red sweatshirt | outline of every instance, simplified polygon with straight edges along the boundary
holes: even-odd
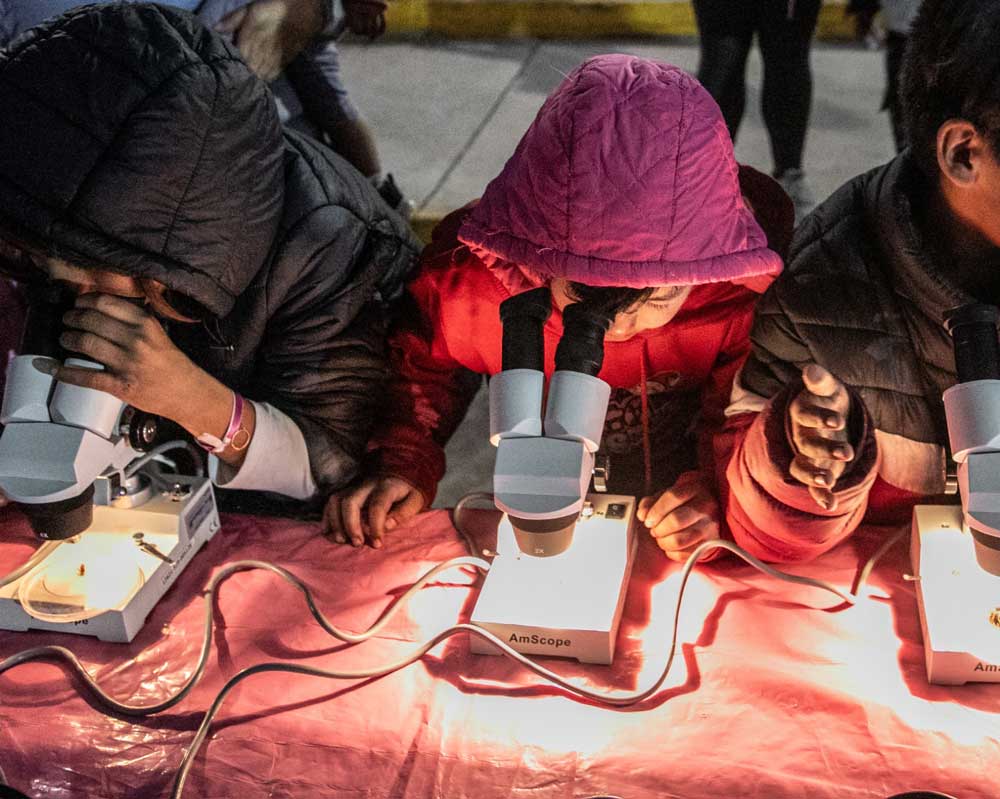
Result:
[[[601,377],[613,388],[601,449],[612,456],[612,489],[617,490],[615,471],[638,493],[666,489],[685,467],[700,467],[714,478],[713,438],[721,431],[732,382],[750,347],[749,334],[757,292],[725,282],[694,286],[680,311],[667,325],[622,342],[607,342]],[[498,305],[511,295],[491,269],[457,240],[457,232],[469,209],[461,209],[442,221],[424,254],[421,269],[410,285],[400,324],[389,340],[395,376],[390,388],[385,422],[373,441],[379,474],[399,476],[419,489],[430,504],[445,469],[443,446],[464,416],[478,383],[468,380],[469,373],[492,375],[501,370],[502,329]],[[547,376],[553,372],[555,350],[562,332],[561,315],[556,308],[544,328]],[[651,487],[644,486],[644,450],[648,452],[653,478]]]

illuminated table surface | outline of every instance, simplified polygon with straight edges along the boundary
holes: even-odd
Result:
[[[734,560],[695,571],[686,596],[681,624],[682,651],[661,693],[634,710],[616,712],[574,700],[504,658],[470,655],[464,634],[447,640],[420,663],[379,681],[342,683],[301,676],[265,674],[252,677],[229,697],[192,772],[184,797],[222,798],[351,797],[572,799],[606,793],[634,799],[749,797],[760,799],[883,797],[906,790],[933,789],[965,799],[1000,797],[1000,685],[930,686],[925,679],[922,646],[904,541],[875,570],[870,597],[851,609],[813,589],[776,583]],[[398,657],[471,610],[477,577],[457,569],[422,591],[378,637],[349,649],[318,629],[296,590],[268,572],[245,572],[230,578],[221,588],[212,655],[202,684],[174,709],[145,720],[106,717],[74,692],[61,665],[29,664],[0,677],[0,764],[9,782],[37,799],[166,798],[178,763],[204,712],[225,680],[251,664],[284,659],[330,668],[365,668]],[[445,512],[435,510],[393,534],[382,551],[333,546],[310,523],[235,516],[224,517],[223,529],[179,579],[131,645],[109,644],[71,635],[0,633],[0,658],[41,643],[60,643],[76,652],[104,687],[123,701],[150,703],[176,690],[192,669],[202,635],[202,587],[219,566],[238,559],[271,559],[306,580],[331,622],[359,631],[373,622],[388,603],[433,564],[466,553]],[[549,665],[592,686],[620,690],[648,684],[662,667],[676,597],[678,568],[642,538],[613,667],[595,667],[549,659]],[[817,563],[794,570],[849,587],[858,568],[890,531],[867,529]],[[0,513],[0,574],[24,560],[33,542],[25,524],[12,510]]]

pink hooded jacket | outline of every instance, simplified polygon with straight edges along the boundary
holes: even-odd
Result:
[[[561,277],[591,285],[637,287],[698,284],[777,275],[782,259],[767,246],[767,238],[743,200],[731,140],[717,104],[695,79],[673,65],[624,55],[604,55],[589,59],[571,73],[547,100],[499,176],[492,181],[458,235],[477,255],[486,254],[529,270],[528,282],[535,285],[539,278]]]
[[[438,226],[408,289],[407,307],[389,341],[394,372],[383,424],[372,444],[372,471],[405,479],[431,502],[444,470],[443,446],[465,414],[474,389],[463,374],[496,374],[502,367],[499,304],[509,296],[558,276],[592,285],[641,287],[696,284],[671,322],[623,341],[607,341],[601,377],[613,387],[601,449],[612,457],[612,491],[636,493],[667,488],[682,470],[699,467],[714,478],[714,449],[734,376],[749,350],[749,332],[757,295],[781,269],[779,252],[789,243],[794,216],[791,203],[772,179],[736,163],[720,109],[697,81],[674,66],[622,55],[594,57],[575,70],[545,103],[501,174],[490,183],[480,201],[450,214]],[[551,373],[563,323],[556,307],[545,327],[546,371]]]

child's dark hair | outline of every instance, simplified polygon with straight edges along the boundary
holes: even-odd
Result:
[[[617,314],[628,310],[650,298],[655,291],[655,287],[641,288],[609,287],[598,287],[576,282],[570,282],[568,292],[574,300],[583,304],[595,311],[603,313],[613,318]]]
[[[932,177],[937,174],[936,140],[939,127],[949,119],[960,118],[972,123],[987,140],[996,155],[1000,158],[1000,0],[924,0],[910,33],[903,66],[902,90],[907,138],[923,171]]]

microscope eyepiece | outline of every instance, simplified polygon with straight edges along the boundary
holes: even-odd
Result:
[[[972,303],[953,309],[945,314],[945,326],[953,338],[956,372],[959,383],[991,379],[1000,379],[1000,339],[998,339],[997,324],[1000,319],[1000,312],[996,306],[978,303]]]
[[[503,327],[502,350],[502,367],[504,371],[512,369],[526,369],[544,371],[544,346],[543,327],[551,313],[551,294],[546,286],[514,295],[500,304],[500,316]]]
[[[592,310],[582,303],[574,303],[565,307],[563,314],[563,322],[564,332],[556,351],[555,364],[556,371],[572,371],[596,377],[602,367],[604,354],[604,338],[612,320],[607,314]]]

